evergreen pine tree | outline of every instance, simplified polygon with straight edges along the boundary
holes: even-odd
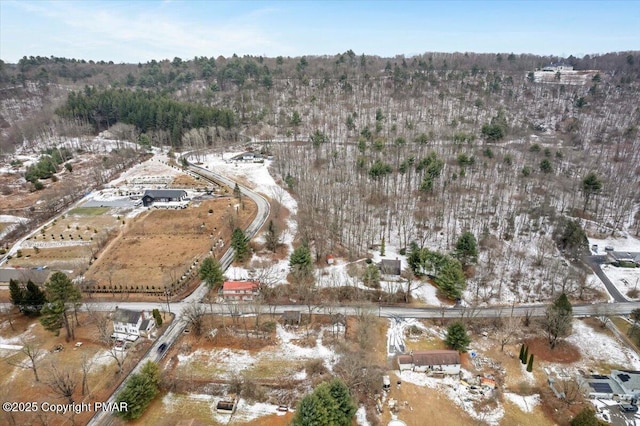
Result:
[[[224,275],[222,271],[221,267],[218,261],[213,257],[208,257],[203,260],[199,270],[199,275],[201,279],[205,281],[207,286],[211,289],[216,289],[222,285],[224,281]]]
[[[306,244],[303,244],[297,248],[291,253],[289,264],[293,277],[299,282],[305,281],[313,277],[313,263],[309,249]]]
[[[18,281],[11,279],[10,280],[9,284],[10,296],[12,304],[22,310],[22,305],[25,297],[24,290]]]
[[[273,221],[274,220],[270,220],[268,226],[267,230],[264,236],[267,249],[275,253],[277,247],[280,242],[280,238],[279,231]]]
[[[459,322],[455,322],[448,327],[445,342],[451,348],[460,352],[466,352],[466,351],[471,340],[467,333],[465,328],[463,324]]]
[[[383,236],[381,241],[380,252],[380,256],[384,256],[385,254],[386,245],[385,244],[385,237]]]
[[[529,372],[532,372],[533,367],[534,355],[535,354],[531,354],[531,355],[528,362],[526,370]]]
[[[524,351],[524,353],[522,359],[522,364],[526,364],[528,359],[528,346],[525,346]]]
[[[126,386],[118,395],[116,399],[116,403],[127,402],[127,411],[115,412],[115,415],[127,420],[133,420],[139,418],[144,412],[149,404],[159,391],[160,378],[158,365],[154,362],[148,361],[143,367],[140,373],[133,374],[128,381]]]
[[[520,352],[519,357],[520,361],[523,362],[524,356],[524,344],[521,344]]]
[[[348,388],[342,380],[338,379],[333,379],[329,384],[329,392],[337,404],[339,413],[341,414],[342,420],[337,425],[349,426],[352,424],[351,420],[355,414],[357,408],[351,396]]]
[[[235,251],[234,260],[239,262],[243,262],[247,257],[249,252],[247,239],[243,231],[239,228],[235,228],[232,234],[231,246]]]

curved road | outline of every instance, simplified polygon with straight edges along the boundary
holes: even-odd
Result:
[[[180,302],[170,304],[172,312],[175,316],[174,320],[161,336],[156,340],[148,351],[111,395],[107,402],[114,403],[117,395],[122,391],[131,375],[139,372],[147,361],[159,362],[173,344],[184,331],[187,325],[181,314],[183,310],[192,303],[200,303],[209,290],[203,281],[193,293]],[[263,196],[242,185],[238,184],[241,192],[255,202],[258,208],[256,216],[244,232],[248,239],[253,238],[264,224],[270,213],[270,204]],[[226,177],[202,167],[189,163],[188,169],[193,173],[213,182],[233,188],[237,183]],[[87,425],[104,425],[111,424],[113,420],[111,413],[106,411],[98,411],[94,415]],[[220,259],[220,264],[224,272],[231,265],[235,252],[230,246]],[[142,310],[150,310],[157,307],[158,303],[150,304],[138,304],[118,303],[117,307]],[[107,307],[109,311],[115,309],[115,304],[109,303],[107,304],[99,304],[100,308]],[[165,345],[161,350],[160,345]],[[188,154],[184,157],[188,159]]]
[[[586,256],[584,259],[585,263],[587,263],[594,272],[603,283],[611,296],[615,302],[627,302],[630,300],[620,293],[618,289],[610,280],[602,270],[600,265],[606,262],[606,256],[602,255],[595,255],[593,256]]]
[[[472,307],[452,308],[445,307],[435,308],[418,308],[399,306],[384,306],[372,304],[369,308],[373,314],[377,310],[379,316],[393,318],[487,318],[508,315],[538,317],[543,316],[546,309],[545,305],[516,305],[476,308]],[[182,317],[182,311],[193,303],[201,303],[208,290],[204,281],[194,292],[182,301],[170,303],[171,311],[176,315],[175,319],[162,336],[157,339],[143,358],[111,396],[108,401],[112,403],[123,388],[131,374],[137,373],[147,361],[159,362],[186,328],[187,323]],[[625,315],[640,307],[640,302],[631,302],[623,296],[603,272],[600,265],[605,262],[605,256],[589,256],[584,259],[602,281],[616,303],[602,303],[573,306],[573,312],[575,316]],[[254,237],[266,221],[270,213],[268,201],[259,194],[242,185],[238,184],[242,193],[254,201],[258,207],[257,216],[244,232],[249,239]],[[208,169],[189,163],[188,170],[208,180],[233,188],[237,182]],[[119,302],[118,307],[136,310],[149,310],[159,307],[160,303],[126,302]],[[88,424],[93,425],[111,424],[113,419],[109,412],[97,412]],[[346,315],[351,315],[361,311],[362,306],[338,306],[331,309],[332,313],[340,312]],[[229,247],[219,261],[224,271],[231,265],[235,251]],[[292,308],[291,305],[259,306],[264,313],[281,313]],[[92,305],[92,309],[111,311],[115,309],[115,303],[106,302]],[[313,310],[322,314],[324,307],[317,306]],[[161,345],[166,345],[163,350],[159,350]]]

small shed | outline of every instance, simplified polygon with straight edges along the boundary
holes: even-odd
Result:
[[[224,414],[232,414],[234,413],[237,406],[237,399],[235,398],[233,399],[221,400],[217,403],[216,407],[216,411],[219,413]]]
[[[299,325],[301,321],[301,312],[298,310],[285,310],[282,315],[282,317],[284,325]]]
[[[398,259],[382,259],[379,265],[379,268],[382,274],[389,275],[401,275],[401,261]]]

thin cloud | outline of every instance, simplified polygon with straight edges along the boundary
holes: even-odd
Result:
[[[122,51],[138,52],[135,57],[128,56],[112,59],[135,61],[152,58],[191,57],[201,55],[211,56],[215,55],[248,54],[263,51],[271,51],[279,45],[255,23],[257,16],[272,13],[267,9],[251,11],[247,19],[235,18],[226,22],[213,22],[207,25],[174,18],[167,9],[132,10],[122,11],[116,8],[96,7],[87,8],[82,2],[66,3],[53,2],[45,4],[20,3],[22,8],[68,27],[81,43],[66,39],[63,43],[80,47],[86,52],[93,46],[99,45],[101,49],[110,52],[119,52],[119,56],[124,56]]]

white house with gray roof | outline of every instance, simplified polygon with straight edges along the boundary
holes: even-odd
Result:
[[[129,341],[135,341],[140,337],[149,337],[155,326],[155,321],[152,316],[152,315],[144,311],[136,311],[124,309],[116,309],[112,316],[113,322],[114,332],[111,337],[118,340]]]

